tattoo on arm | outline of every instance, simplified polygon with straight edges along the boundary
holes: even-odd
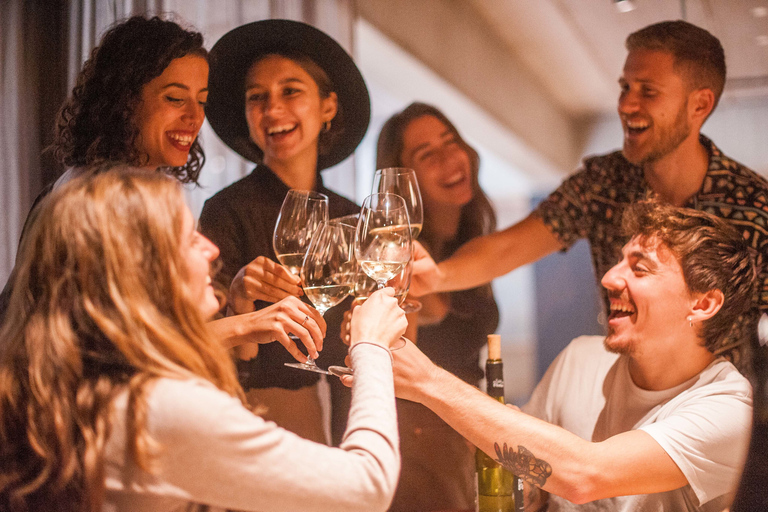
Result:
[[[547,462],[536,458],[529,450],[522,446],[518,446],[518,450],[516,453],[513,448],[504,443],[502,449],[497,442],[493,444],[497,455],[497,461],[508,470],[526,482],[542,488],[552,473],[552,466]]]

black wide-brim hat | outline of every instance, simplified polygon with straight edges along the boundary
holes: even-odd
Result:
[[[254,61],[265,55],[271,54],[304,55],[321,67],[332,81],[332,90],[337,94],[340,110],[343,114],[343,131],[330,148],[323,154],[318,154],[318,170],[330,167],[342,161],[352,154],[364,136],[370,120],[370,101],[367,87],[360,72],[352,59],[336,41],[321,31],[304,23],[288,20],[262,20],[243,25],[228,32],[215,43],[209,54],[209,94],[205,110],[208,121],[217,134],[230,148],[252,162],[262,162],[263,152],[250,138],[245,115],[245,96],[244,86],[245,76]]]

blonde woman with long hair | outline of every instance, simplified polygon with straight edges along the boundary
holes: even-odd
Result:
[[[178,182],[161,174],[127,168],[116,168],[79,177],[53,191],[41,206],[40,215],[25,239],[0,347],[0,509],[9,511],[192,510],[202,505],[243,510],[386,510],[397,482],[399,459],[389,346],[403,333],[406,321],[390,290],[383,291],[354,313],[350,354],[356,372],[349,426],[339,449],[304,440],[255,415],[243,405],[244,397],[226,350],[208,332],[206,320],[220,308],[211,284],[210,264],[219,254],[216,246],[196,231]]]

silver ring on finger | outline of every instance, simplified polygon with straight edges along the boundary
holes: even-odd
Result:
[[[303,321],[300,325],[302,326],[300,327],[304,327],[306,322],[310,319],[309,318],[308,315],[305,315],[305,319]]]

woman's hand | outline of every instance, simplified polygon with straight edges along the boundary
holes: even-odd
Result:
[[[396,344],[408,325],[404,311],[399,307],[398,302],[394,295],[394,289],[388,287],[373,293],[361,306],[353,308],[349,333],[350,337],[350,346],[352,347],[358,342],[363,341],[377,344],[389,349]]]
[[[292,274],[283,266],[263,256],[259,256],[239,271],[231,283],[229,296],[230,306],[235,313],[240,314],[254,311],[253,301],[260,300],[271,302],[276,302],[287,297],[300,297],[303,293],[300,284],[300,279]]]
[[[305,363],[306,357],[288,335],[293,334],[299,338],[311,357],[316,358],[323,345],[327,325],[317,310],[295,297],[288,297],[264,309],[244,314],[228,317],[211,322],[209,326],[228,347],[237,347],[236,352],[241,359],[252,359],[258,351],[258,345],[277,341],[286,348],[297,361]]]

